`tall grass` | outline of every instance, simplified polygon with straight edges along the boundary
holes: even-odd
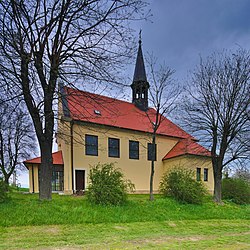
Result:
[[[0,226],[4,227],[8,226],[51,225],[74,225],[85,223],[91,223],[95,224],[102,223],[119,223],[169,221],[178,220],[199,220],[222,219],[250,219],[250,206],[241,206],[226,202],[223,206],[215,204],[209,196],[206,203],[202,205],[195,205],[181,204],[169,198],[164,198],[157,194],[154,202],[149,201],[147,195],[130,195],[128,204],[121,206],[109,206],[105,207],[96,205],[92,205],[87,202],[86,197],[62,196],[54,194],[52,201],[38,201],[38,194],[30,194],[12,193],[10,200],[0,205]]]

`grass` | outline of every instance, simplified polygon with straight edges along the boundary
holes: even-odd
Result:
[[[186,205],[180,204],[171,199],[164,199],[158,194],[154,202],[150,202],[147,195],[130,195],[128,205],[117,207],[109,207],[95,206],[88,203],[85,197],[78,197],[53,195],[53,201],[39,201],[37,195],[16,193],[12,193],[9,201],[0,205],[0,249],[16,249],[31,248],[50,249],[57,248],[61,249],[70,248],[83,249],[118,249],[122,248],[133,249],[154,249],[215,249],[249,249],[250,228],[249,224],[250,214],[250,206],[240,206],[227,202],[223,206],[215,204],[209,198],[204,205]]]
[[[225,203],[224,206],[218,205],[211,201],[207,201],[204,205],[183,205],[171,199],[165,199],[158,195],[154,202],[150,202],[147,195],[131,195],[127,205],[114,207],[111,206],[107,207],[92,205],[87,202],[86,197],[78,197],[53,195],[52,201],[39,201],[37,195],[27,194],[13,193],[11,200],[4,204],[0,204],[0,226],[4,227],[9,226],[56,225],[67,225],[87,223],[121,223],[140,222],[155,221],[178,220],[200,220],[223,219],[250,219],[250,206],[238,206],[232,203]]]
[[[62,249],[66,248],[103,249],[135,249],[139,248],[144,249],[149,249],[153,248],[158,249],[216,249],[249,249],[249,225],[248,221],[242,220],[227,221],[223,220],[207,221],[188,221],[183,221],[152,222],[116,223],[94,224],[59,225],[47,226],[33,226],[4,228],[1,234],[0,248],[13,249],[17,248],[48,249],[57,248]]]

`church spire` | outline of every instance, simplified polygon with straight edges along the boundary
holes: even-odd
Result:
[[[133,81],[147,81],[145,68],[144,64],[144,60],[143,57],[141,43],[142,45],[141,35],[141,31],[140,29],[139,38],[139,44],[137,56],[135,68]]]
[[[139,38],[139,44],[136,62],[133,80],[133,83],[131,84],[132,92],[133,92],[132,101],[138,108],[144,111],[148,110],[148,94],[149,84],[147,81],[146,73],[145,68],[143,56],[142,52],[142,48],[141,43],[142,45],[141,36],[141,31],[140,29]]]

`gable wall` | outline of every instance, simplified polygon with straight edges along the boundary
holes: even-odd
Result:
[[[190,155],[182,155],[184,156],[180,156],[169,159],[163,161],[163,171],[164,173],[174,168],[178,167],[182,167],[190,169],[194,171],[195,177],[196,179],[196,168],[201,168],[201,179],[211,194],[213,192],[214,186],[214,182],[212,165],[211,158],[207,157],[198,156]],[[208,181],[204,181],[204,168],[208,168]]]

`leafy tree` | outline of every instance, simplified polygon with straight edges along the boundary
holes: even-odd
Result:
[[[224,178],[222,181],[222,198],[230,200],[237,204],[250,204],[250,184],[247,180],[240,178]]]
[[[84,82],[108,82],[113,83],[117,82],[115,74],[130,53],[131,33],[128,21],[144,17],[142,12],[146,4],[141,0],[88,0],[84,1],[80,0],[30,0],[24,1],[18,0],[0,1],[0,76],[8,91],[23,96],[33,122],[41,153],[41,163],[39,175],[39,199],[51,199],[52,157],[52,145],[54,129],[55,113],[53,109],[57,92],[57,87],[59,79],[64,82],[76,86],[79,81]]]
[[[192,85],[189,89],[187,99],[185,104],[185,108],[187,116],[186,125],[205,143],[210,146],[212,157],[212,161],[214,176],[214,200],[221,203],[221,190],[222,172],[224,168],[235,161],[249,157],[250,148],[249,147],[250,121],[249,115],[250,109],[250,56],[248,51],[240,50],[235,53],[228,53],[224,52],[219,54],[214,54],[200,63],[193,75],[192,81]]]

